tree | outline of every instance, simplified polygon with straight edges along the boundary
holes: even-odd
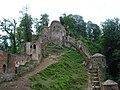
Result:
[[[86,23],[84,21],[82,16],[78,15],[74,15],[73,17],[76,23],[75,24],[75,29],[79,35],[83,36],[81,37],[86,37],[87,36],[86,29]]]
[[[41,14],[41,18],[39,19],[35,18],[34,23],[35,23],[35,27],[37,34],[39,34],[41,30],[41,27],[44,26],[48,26],[49,22],[49,15],[45,13],[46,14]]]
[[[21,12],[23,16],[21,19],[20,24],[20,26],[24,33],[24,42],[31,42],[32,40],[32,28],[33,20],[31,16],[32,15],[29,15],[27,11],[28,11],[28,7],[26,6],[23,10],[22,12],[21,10]]]
[[[9,47],[8,45],[8,41],[6,40],[8,40],[8,36],[6,35],[2,36],[0,38],[0,49],[4,51],[7,51]]]
[[[106,56],[107,61],[108,69],[109,74],[113,76],[114,80],[117,76],[119,72],[120,73],[119,69],[120,71],[120,68],[116,66],[118,66],[118,64],[120,64],[119,60],[120,58],[120,20],[117,18],[113,18],[115,19],[107,19],[104,23],[103,21],[102,25],[103,35],[104,33],[103,38],[104,38],[103,41],[103,45],[104,53]]]
[[[17,27],[16,30],[16,43],[17,49],[17,53],[20,53],[21,52],[21,48],[23,47],[21,47],[24,42],[24,32],[22,28],[21,27]]]
[[[62,16],[59,17],[61,18],[59,18],[62,25],[64,26],[64,20]]]
[[[49,22],[49,18],[48,20],[49,15],[45,13],[46,14],[41,14],[40,24],[43,26],[48,26]]]
[[[87,37],[90,39],[92,39],[93,34],[92,36],[93,31],[92,26],[92,22],[90,21],[88,21],[86,25],[87,25],[86,29],[87,33]]]
[[[101,34],[101,32],[100,28],[97,24],[93,24],[93,37],[94,41],[97,41],[99,38]]]
[[[87,32],[87,36],[90,40],[94,40],[94,41],[98,40],[101,34],[101,32],[100,27],[96,24],[95,24],[90,21],[88,21],[87,24],[87,29],[86,27]]]
[[[83,19],[83,17],[79,15],[75,15],[69,14],[70,15],[62,14],[64,15],[59,18],[62,25],[64,25],[67,31],[68,35],[75,36],[80,36],[80,35],[84,37],[86,37],[86,24]]]
[[[74,27],[75,19],[74,21],[73,16],[74,15],[70,14],[69,15],[63,14],[64,15],[59,17],[61,18],[59,18],[62,25],[64,25],[65,28],[67,32],[67,35],[74,36],[75,36],[75,32]]]
[[[5,52],[8,46],[8,42],[7,39],[9,39],[10,43],[10,49],[12,50],[9,50],[13,53],[16,53],[17,52],[16,45],[16,35],[15,37],[16,33],[15,35],[16,28],[16,24],[17,24],[15,20],[16,19],[4,19],[4,17],[2,21],[0,21],[0,24],[1,28],[0,28],[2,31],[3,32],[7,33],[5,34],[7,35],[3,35],[1,39],[2,39],[4,43],[3,47],[4,45]]]

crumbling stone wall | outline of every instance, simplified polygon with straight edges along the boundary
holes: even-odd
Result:
[[[6,72],[7,66],[6,62],[7,56],[5,52],[4,54],[4,52],[0,50],[0,74],[2,74]]]
[[[14,55],[4,52],[0,50],[0,82],[7,81],[9,81],[13,79],[15,74],[15,59]]]
[[[0,51],[0,77],[1,75],[1,74],[7,78],[9,78],[10,75],[11,77],[19,72],[18,68],[22,65],[22,66],[27,64],[26,63],[31,61],[32,59],[34,63],[34,60],[38,62],[38,63],[40,62],[42,57],[43,57],[43,56],[42,52],[43,53],[45,49],[45,47],[47,44],[47,42],[52,42],[56,44],[63,45],[63,38],[66,34],[65,28],[63,27],[59,21],[53,21],[50,26],[51,27],[43,26],[39,37],[38,40],[31,42],[27,42],[23,45],[23,49],[21,49],[21,53],[20,55],[5,53],[7,52]]]
[[[31,60],[38,60],[39,63],[40,61],[42,56],[41,55],[41,46],[39,41],[35,41],[37,42],[26,42],[25,46],[26,44],[25,49],[26,50],[25,54],[29,55],[31,58]]]
[[[106,61],[105,56],[99,53],[97,53],[91,56],[90,64],[91,63],[92,64],[91,68],[101,68],[99,67],[104,68],[106,65]]]
[[[53,21],[50,26],[51,27],[43,26],[41,29],[40,35],[37,41],[35,42],[26,42],[25,45],[24,49],[24,53],[30,55],[32,60],[36,60],[41,61],[42,56],[43,58],[43,52],[44,54],[45,47],[48,42],[52,42],[56,44],[63,45],[63,38],[66,34],[65,28],[63,27],[59,21]]]
[[[31,59],[29,55],[25,54],[21,55],[14,55],[15,57],[15,67],[17,68],[21,65],[25,65],[25,63],[29,62]]]
[[[0,50],[0,74],[9,73],[14,73],[15,71],[15,59],[14,55],[4,52]]]
[[[38,41],[41,43],[39,44],[43,44],[47,41],[50,40],[51,36],[50,28],[46,26],[43,26],[41,29],[40,35]]]
[[[67,47],[71,47],[71,45],[75,47],[75,50],[76,48],[79,52],[80,50],[80,52],[86,59],[90,59],[91,58],[91,54],[87,48],[83,45],[82,41],[78,40],[80,41],[76,41],[76,39],[72,37],[68,36],[64,37],[64,38],[63,42],[64,40],[64,45]]]
[[[57,43],[55,44],[63,45],[63,39],[65,35],[66,37],[66,31],[64,27],[64,25],[63,27],[59,21],[53,21],[51,24],[50,28],[51,34],[51,38],[52,42]]]
[[[15,74],[15,56],[13,54],[7,53],[7,61],[6,59],[7,63],[7,73],[11,73]]]

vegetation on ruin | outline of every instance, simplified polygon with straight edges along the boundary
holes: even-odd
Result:
[[[90,51],[93,54],[97,52],[104,54],[106,56],[107,64],[107,78],[105,79],[112,79],[119,83],[120,86],[120,83],[120,41],[120,20],[119,18],[107,19],[106,20],[102,22],[100,26],[96,24],[91,21],[85,22],[83,16],[79,15],[68,14],[64,14],[60,16],[60,21],[62,25],[64,25],[65,28],[67,32],[67,35],[69,35],[79,40],[79,39],[83,41],[83,43]],[[49,15],[47,14],[41,14],[40,18],[36,18],[34,19],[27,11],[29,10],[26,8],[22,11],[22,15],[20,18],[20,22],[18,22],[14,19],[8,18],[4,18],[0,20],[0,30],[4,33],[3,36],[1,32],[0,37],[0,49],[7,52],[8,51],[13,54],[15,53],[19,54],[22,47],[23,47],[23,43],[27,41],[28,42],[32,40],[33,36],[32,33],[36,34],[35,37],[39,36],[40,30],[41,32],[41,27],[44,25],[48,26],[49,24]],[[35,30],[34,32],[32,26],[33,26]],[[45,52],[47,56],[47,54],[49,52]],[[36,41],[36,38],[35,39]]]
[[[38,73],[30,78],[31,84],[31,88],[34,90],[69,90],[67,89],[72,90],[85,90],[83,89],[85,85],[85,84],[87,81],[87,75],[84,65],[81,63],[85,60],[84,59],[78,52],[73,50],[67,49],[67,53],[65,48],[64,54],[59,58],[59,62],[53,65],[51,65],[47,68],[41,72],[39,73]]]

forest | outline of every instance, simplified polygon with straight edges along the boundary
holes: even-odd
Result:
[[[94,47],[97,49],[92,51],[95,53],[97,52],[101,53],[106,56],[107,64],[107,75],[106,79],[112,79],[119,83],[120,85],[120,19],[118,18],[107,19],[104,21],[102,21],[100,26],[90,21],[85,22],[83,16],[79,15],[68,14],[68,15],[64,13],[59,18],[59,20],[61,23],[65,28],[67,32],[67,35],[69,35],[76,38],[76,39],[83,38],[91,43],[92,43],[92,47]],[[21,45],[25,42],[30,42],[33,40],[33,36],[36,40],[37,39],[41,30],[41,27],[45,25],[46,26],[50,25],[49,24],[49,15],[45,13],[46,14],[41,14],[40,18],[34,18],[29,14],[27,12],[27,8],[26,8],[21,12],[22,16],[20,17],[19,18],[19,22],[17,21],[13,18],[4,18],[0,19],[0,33],[1,31],[0,38],[0,49],[6,52],[8,52],[8,51],[13,54],[17,53],[18,54],[20,53]]]

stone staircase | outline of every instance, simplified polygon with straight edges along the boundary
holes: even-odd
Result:
[[[85,45],[81,42],[83,41],[78,40],[80,41],[76,41],[75,38],[68,36],[64,39],[65,44],[66,43],[68,43],[78,50],[83,57],[84,55],[84,57],[86,60],[86,64],[85,65],[89,67],[87,67],[88,69],[88,73],[89,73],[88,77],[89,75],[88,84],[87,90],[101,90],[101,84],[99,75],[100,73],[99,72],[99,68],[94,68],[93,66],[90,70],[89,66],[91,59],[92,54],[91,54],[86,46],[83,46]],[[95,63],[94,61],[93,63]]]
[[[90,69],[89,70],[89,84],[90,90],[101,90],[100,86],[100,82],[98,73],[98,69],[94,68]]]

